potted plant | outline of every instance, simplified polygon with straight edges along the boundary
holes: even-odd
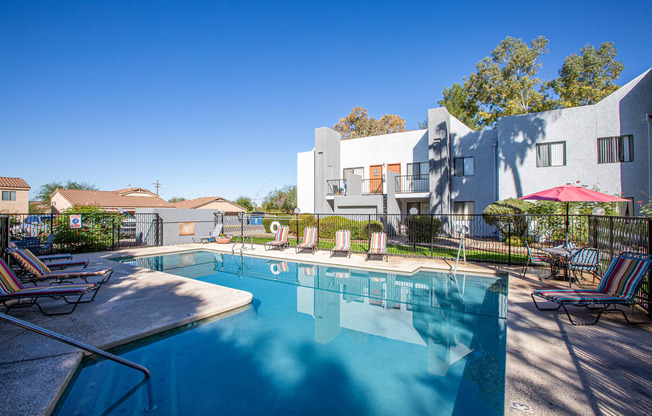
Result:
[[[225,244],[230,242],[232,237],[224,234],[220,234],[219,236],[215,237],[215,242],[219,244]]]

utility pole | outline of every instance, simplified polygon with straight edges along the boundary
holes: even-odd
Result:
[[[158,178],[155,183],[152,183],[155,185],[156,189],[156,194],[159,195],[159,188],[161,185],[159,182]]]

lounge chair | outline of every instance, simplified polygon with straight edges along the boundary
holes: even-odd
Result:
[[[525,244],[527,251],[528,257],[524,266],[521,273],[524,277],[530,264],[535,265],[546,265],[551,267],[551,273],[552,271],[552,266],[553,262],[551,257],[546,255],[534,255],[526,240]]]
[[[274,241],[267,242],[264,246],[266,250],[270,249],[274,247],[278,247],[280,249],[285,247],[289,247],[289,243],[288,239],[289,235],[289,226],[281,226],[277,232],[276,236]]]
[[[638,253],[625,252],[613,259],[609,267],[602,278],[596,290],[575,290],[571,289],[561,290],[537,290],[530,294],[534,303],[538,310],[557,310],[562,306],[572,325],[593,325],[597,323],[604,312],[621,312],[628,323],[636,323],[629,321],[623,310],[616,308],[617,304],[631,305],[635,303],[633,297],[642,285],[652,263],[652,255],[646,255]],[[593,323],[574,323],[565,305],[582,306],[592,309],[601,310]],[[540,308],[535,297],[558,304],[556,308]],[[602,305],[602,308],[590,308],[589,305]],[[613,305],[613,309],[608,308]]]
[[[331,257],[337,252],[343,252],[347,253],[347,257],[351,257],[351,235],[350,230],[338,230],[335,235],[335,246],[331,250]]]
[[[42,255],[37,256],[40,260],[44,262],[57,261],[66,261],[73,259],[72,253],[58,253],[60,254]],[[19,248],[14,242],[9,242],[8,249],[14,249]]]
[[[584,248],[574,251],[566,265],[566,268],[572,273],[572,277],[569,276],[569,284],[573,278],[579,283],[578,274],[581,274],[585,271],[590,271],[593,275],[593,282],[595,282],[595,277],[596,273],[600,268],[600,254],[598,250],[594,248]]]
[[[219,222],[215,227],[213,231],[209,233],[209,235],[197,237],[193,237],[193,240],[196,244],[197,242],[206,243],[211,241],[215,241],[215,238],[220,236],[222,232],[223,228],[223,224]]]
[[[16,248],[14,249],[9,249],[9,248],[5,250],[13,257],[12,252],[22,252],[26,256],[31,258],[34,262],[42,264],[50,269],[65,269],[69,267],[80,267],[84,269],[88,266],[90,260],[72,260],[56,262],[49,262],[46,266],[43,262],[41,258],[35,255],[30,250],[24,249],[26,250]]]
[[[0,258],[0,301],[6,309],[4,313],[8,313],[11,309],[18,308],[37,306],[41,313],[48,316],[62,315],[72,313],[80,303],[86,303],[92,301],[95,297],[99,288],[98,284],[84,284],[76,285],[68,284],[58,285],[38,286],[31,288],[25,288],[7,264]],[[73,305],[72,309],[66,312],[50,313],[45,312],[37,300],[43,297],[48,297],[57,299],[61,298],[67,303]],[[82,297],[93,294],[90,299],[82,301]],[[70,297],[77,298],[72,300],[67,299]]]
[[[75,278],[79,278],[88,283],[88,278],[93,277],[100,277],[100,280],[96,282],[99,286],[108,281],[113,273],[113,268],[104,269],[86,270],[64,270],[53,272],[47,265],[42,262],[35,256],[27,251],[21,250],[14,250],[9,253],[24,271],[21,275],[26,280],[36,285],[38,282],[46,280],[53,280],[57,283],[67,282],[71,279]]]
[[[311,249],[313,255],[315,253],[317,244],[316,239],[317,241],[317,231],[316,227],[305,227],[303,235],[303,241],[296,246],[296,253],[305,249]]]
[[[370,240],[370,247],[367,256],[366,260],[368,260],[371,255],[381,255],[385,261],[388,261],[388,252],[386,246],[387,234],[383,232],[372,233]]]

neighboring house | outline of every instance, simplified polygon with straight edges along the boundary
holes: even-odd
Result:
[[[235,214],[241,212],[247,212],[246,208],[243,207],[222,197],[203,197],[198,199],[180,201],[172,204],[176,209],[209,209],[223,211],[227,214]]]
[[[0,191],[1,195],[0,204],[0,212],[9,213],[29,213],[29,193],[30,187],[22,178],[8,177],[0,177]]]
[[[159,196],[141,188],[131,188],[115,191],[80,190],[72,189],[58,189],[54,191],[51,197],[51,204],[54,209],[60,212],[74,206],[97,206],[105,210],[110,210],[125,211],[133,214],[139,208],[174,208],[173,205],[162,199]]]
[[[621,204],[621,214],[638,215],[637,200],[648,200],[645,194],[652,195],[650,168],[652,156],[652,68],[594,105],[500,118],[495,129],[476,132],[467,127],[444,108],[428,109],[428,129],[341,141],[340,133],[325,127],[315,129],[315,149],[297,154],[297,191],[298,207],[302,212],[367,214],[384,213],[405,215],[414,209],[420,213],[446,214],[451,213],[466,214],[481,213],[485,207],[497,200],[521,196],[568,183],[576,183],[630,199],[631,203]]]

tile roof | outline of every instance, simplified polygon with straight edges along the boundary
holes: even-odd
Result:
[[[0,177],[0,187],[5,188],[27,189],[31,189],[29,185],[21,178],[9,177]]]
[[[176,202],[172,205],[178,209],[195,209],[213,202],[220,202],[224,203],[225,207],[230,205],[238,209],[246,212],[246,209],[224,198],[218,196],[216,197],[203,197],[190,200]]]
[[[114,192],[118,194],[123,195],[128,193],[139,192],[146,193],[154,196],[158,196],[156,194],[146,189],[137,187],[135,188],[126,188],[113,191]]]
[[[73,189],[57,189],[56,191],[73,205],[90,206],[98,206],[104,208],[108,208],[112,207],[119,208],[174,208],[170,203],[158,197],[123,196],[114,191],[79,190]]]

